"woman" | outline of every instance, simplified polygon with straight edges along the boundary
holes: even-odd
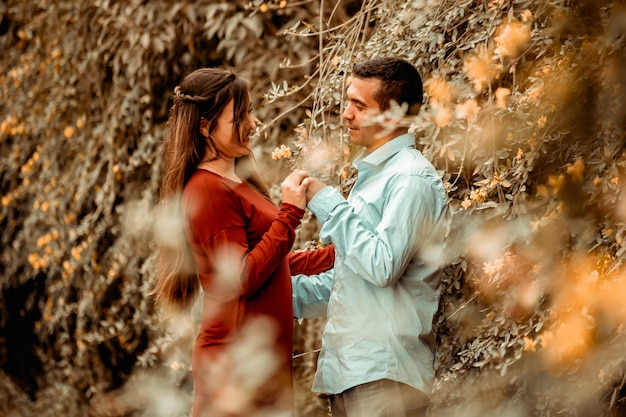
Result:
[[[291,354],[293,323],[291,274],[315,274],[331,268],[334,262],[333,247],[318,251],[290,253],[306,203],[307,174],[299,170],[289,175],[281,184],[282,202],[280,209],[271,202],[267,188],[255,173],[250,150],[250,134],[255,127],[247,82],[231,71],[212,68],[203,68],[190,73],[174,90],[174,100],[167,124],[165,147],[165,168],[161,192],[161,202],[175,209],[175,214],[182,217],[179,241],[172,237],[168,245],[161,245],[161,269],[154,292],[159,302],[168,307],[189,309],[201,287],[204,293],[202,320],[192,355],[192,368],[194,380],[194,417],[209,415],[250,415],[252,408],[290,412],[293,406],[291,375]],[[223,378],[232,378],[241,361],[232,347],[252,334],[261,335],[268,343],[260,343],[270,351],[255,351],[248,355],[266,358],[265,381],[255,385],[236,380],[230,383]]]

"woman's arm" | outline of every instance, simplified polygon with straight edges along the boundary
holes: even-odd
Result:
[[[311,275],[318,274],[333,268],[335,257],[334,247],[332,244],[322,248],[305,251],[290,252],[288,256],[291,273],[291,275],[300,275],[298,274]]]
[[[224,283],[229,283],[233,287],[225,289],[236,293],[240,296],[248,297],[255,293],[262,284],[270,277],[281,261],[290,251],[295,239],[295,229],[299,224],[304,211],[292,205],[284,203],[272,225],[263,236],[260,242],[250,249],[248,245],[245,225],[242,218],[242,224],[238,227],[223,228],[208,239],[202,245],[203,251]]]

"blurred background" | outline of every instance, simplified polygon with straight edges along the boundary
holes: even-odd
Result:
[[[250,79],[258,128],[254,138],[254,153],[263,177],[273,188],[278,202],[280,182],[293,167],[305,168],[347,194],[355,176],[350,164],[353,152],[340,121],[346,81],[354,62],[381,55],[398,55],[416,64],[425,82],[426,103],[419,116],[409,120],[422,152],[434,163],[446,185],[452,214],[440,308],[436,318],[438,357],[432,416],[626,416],[625,272],[626,234],[626,4],[621,0],[270,0],[237,1],[115,0],[3,0],[0,4],[0,358],[0,416],[189,416],[191,400],[190,354],[195,332],[194,316],[164,319],[148,294],[155,283],[157,214],[164,128],[174,86],[191,70],[204,66],[230,66]],[[294,322],[294,369],[298,417],[327,416],[326,398],[310,393],[323,319]],[[244,373],[254,374],[264,345],[252,335],[246,341]],[[308,214],[300,229],[295,249],[304,249],[317,239],[317,221]]]

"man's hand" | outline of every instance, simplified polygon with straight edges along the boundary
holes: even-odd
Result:
[[[323,188],[327,186],[316,178],[312,177],[308,177],[302,182],[307,184],[306,195],[306,199],[307,205],[313,197]]]

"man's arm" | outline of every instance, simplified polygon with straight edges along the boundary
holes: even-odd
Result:
[[[337,190],[331,187],[325,187],[312,198],[308,206],[322,224],[320,235],[324,243],[333,242],[337,256],[342,257],[342,262],[359,276],[380,287],[393,286],[402,275],[416,250],[430,250],[423,245],[435,228],[435,224],[445,210],[445,201],[441,201],[435,188],[430,181],[418,175],[408,175],[399,180],[392,189],[386,202],[380,223],[372,226],[361,218]]]
[[[295,318],[304,318],[325,317],[332,284],[333,273],[332,269],[316,275],[296,275],[292,276],[292,295],[294,315]]]

